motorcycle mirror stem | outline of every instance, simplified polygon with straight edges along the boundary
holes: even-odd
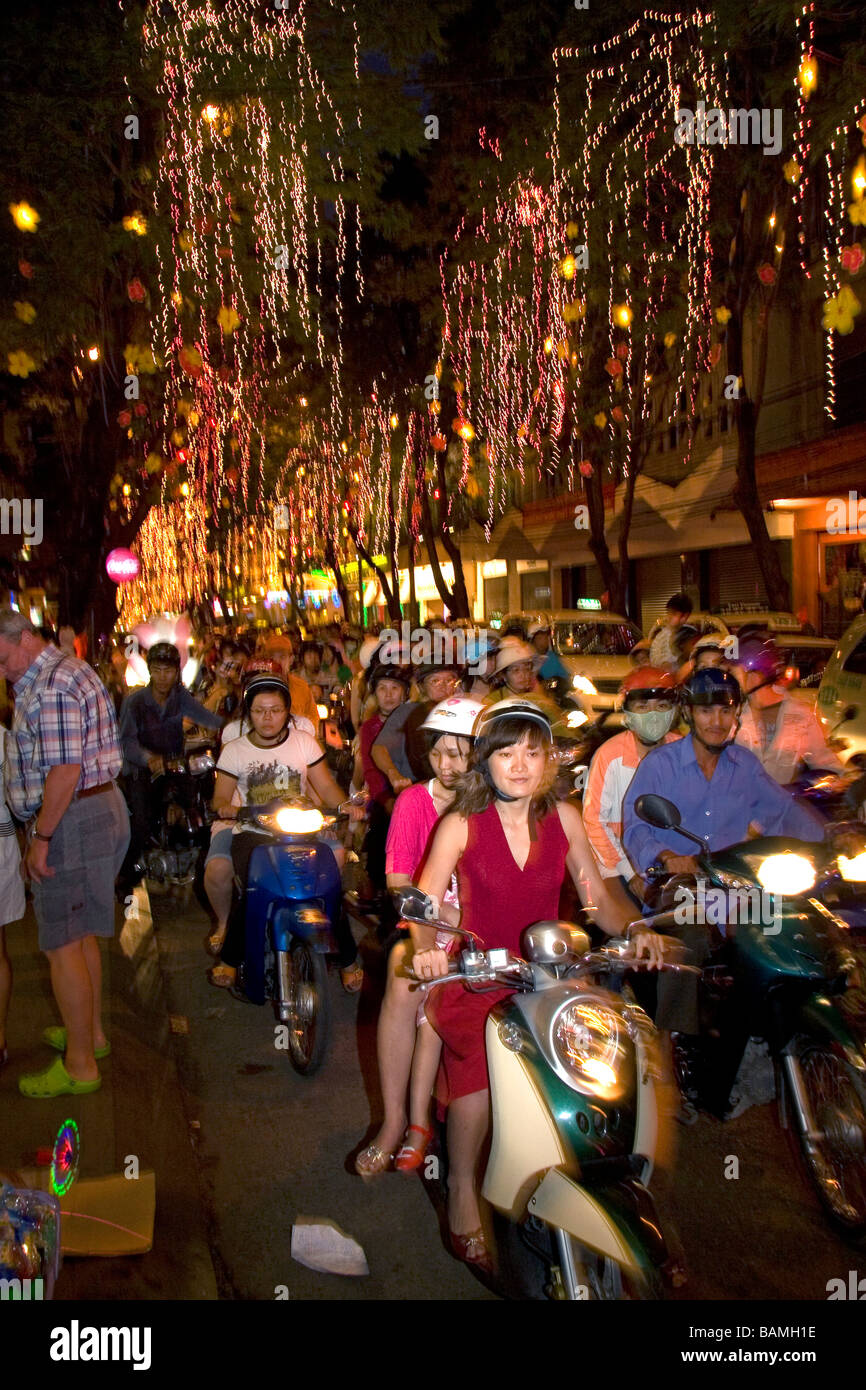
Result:
[[[700,846],[702,856],[706,854],[706,843],[692,832],[682,827],[679,811],[675,804],[666,798],[653,793],[647,793],[638,797],[635,802],[635,811],[639,818],[656,828],[672,830]]]

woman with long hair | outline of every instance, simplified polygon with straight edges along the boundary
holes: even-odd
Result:
[[[561,885],[567,868],[584,905],[594,907],[597,923],[607,934],[620,937],[635,914],[619,886],[600,877],[577,807],[554,799],[551,726],[542,712],[530,702],[515,698],[488,707],[479,716],[470,767],[449,814],[442,818],[417,885],[440,902],[456,871],[461,912],[460,924],[480,937],[482,948],[504,947],[520,955],[521,933],[532,922],[557,918]],[[484,1046],[484,1026],[488,1013],[510,990],[472,993],[463,985],[451,984],[431,991],[426,1006],[427,1016],[442,1039],[448,1113],[448,1219],[453,1253],[459,1258],[489,1271],[490,1259],[482,1228],[477,1185],[480,1158],[489,1127],[489,1087]],[[431,982],[448,974],[448,955],[436,945],[434,928],[411,925],[416,977]],[[635,952],[655,965],[662,963],[661,940],[646,927],[635,936]]]

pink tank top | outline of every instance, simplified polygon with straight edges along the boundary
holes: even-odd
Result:
[[[466,847],[458,862],[457,871],[460,903],[463,910],[460,924],[477,934],[485,947],[504,946],[516,954],[520,954],[520,937],[526,927],[536,921],[557,918],[561,886],[564,878],[568,841],[555,808],[536,824],[537,839],[531,843],[529,856],[523,869],[519,868],[511,852],[495,804],[491,804],[485,811],[468,817],[468,837]]]

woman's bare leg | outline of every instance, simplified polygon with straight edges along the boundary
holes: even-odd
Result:
[[[411,942],[396,943],[389,956],[386,989],[377,1026],[377,1053],[384,1110],[383,1124],[372,1143],[384,1153],[395,1152],[406,1127],[406,1097],[415,1042],[418,993],[410,989],[411,981],[401,972],[412,953]]]
[[[448,1208],[449,1227],[454,1233],[466,1235],[477,1230],[481,1224],[477,1187],[479,1160],[490,1122],[488,1089],[460,1097],[450,1103],[448,1119],[448,1153],[449,1157]]]
[[[426,1019],[416,1030],[416,1038],[410,1078],[409,1107],[410,1123],[423,1129],[429,1128],[430,1118],[430,1101],[437,1074],[442,1048],[442,1040]]]

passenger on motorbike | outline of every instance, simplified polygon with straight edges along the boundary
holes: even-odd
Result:
[[[396,794],[427,775],[426,743],[421,728],[430,709],[441,700],[459,691],[459,668],[452,663],[431,661],[414,666],[414,678],[418,691],[418,699],[407,701],[392,712],[373,741],[371,748],[372,761],[387,778]]]
[[[629,672],[620,688],[618,702],[623,711],[624,732],[615,735],[600,746],[590,764],[582,806],[584,826],[603,878],[619,877],[632,894],[643,900],[643,878],[634,872],[622,844],[623,804],[627,790],[639,764],[653,748],[679,738],[678,734],[672,731],[679,715],[675,678],[670,672],[646,665]]]
[[[534,648],[520,638],[507,636],[502,639],[496,659],[494,680],[490,684],[494,687],[484,702],[489,705],[517,697],[532,703],[545,715],[552,725],[560,716],[560,710],[556,704],[539,684],[535,672],[535,659],[537,654]]]
[[[385,1171],[393,1165],[404,1172],[420,1167],[430,1137],[429,1120],[430,1099],[442,1046],[419,1007],[418,994],[405,970],[412,957],[412,942],[400,938],[389,953],[386,990],[376,1031],[380,1081],[385,1113],[375,1140],[356,1157],[355,1168],[364,1178]],[[422,726],[429,743],[428,757],[434,777],[405,789],[397,799],[387,835],[387,886],[392,891],[412,883],[423,863],[433,829],[453,801],[460,778],[465,772],[473,741],[472,730],[482,707],[481,702],[456,695],[432,707]],[[455,881],[451,882],[441,910],[444,918],[457,925],[460,916]],[[406,1131],[406,1084],[410,1085],[409,1127]],[[401,1134],[404,1142],[394,1157]]]
[[[326,766],[324,753],[315,739],[292,722],[290,689],[282,678],[262,672],[250,681],[244,693],[243,706],[253,730],[223,746],[218,763],[213,804],[219,818],[214,824],[205,870],[205,888],[217,919],[217,929],[208,940],[210,954],[222,955],[222,963],[207,973],[212,984],[227,989],[235,982],[237,966],[243,957],[243,894],[249,857],[262,838],[255,831],[236,832],[237,807],[253,802],[265,803],[279,796],[304,796],[309,783],[326,809],[337,810],[343,806],[343,793]],[[340,948],[341,978],[349,993],[361,989],[363,974],[348,924],[343,920],[334,926]],[[350,803],[346,808],[351,819],[362,819],[364,809]],[[237,888],[232,914],[233,882]]]
[[[157,642],[150,647],[146,657],[150,679],[148,686],[128,694],[121,707],[119,733],[123,756],[122,788],[129,808],[131,828],[130,845],[118,878],[118,889],[127,889],[140,881],[141,873],[136,869],[150,836],[156,813],[154,780],[164,773],[166,760],[182,756],[184,748],[184,720],[190,720],[211,730],[221,729],[222,721],[219,715],[207,709],[189,693],[180,681],[181,658],[178,649],[168,642]]]
[[[813,711],[788,693],[784,680],[784,660],[772,638],[763,638],[757,635],[739,643],[737,673],[746,697],[735,742],[754,753],[767,773],[782,786],[794,782],[805,767],[822,769],[838,774],[844,773],[844,765],[827,745],[820,725]]]
[[[522,930],[535,920],[557,918],[561,885],[567,868],[584,903],[593,903],[600,927],[611,935],[622,935],[630,919],[629,904],[619,885],[600,876],[576,806],[552,798],[551,725],[542,712],[531,702],[513,699],[485,707],[475,726],[476,741],[467,774],[452,808],[437,829],[417,886],[441,903],[456,872],[461,910],[461,925],[481,939],[483,949],[500,945],[519,955]],[[484,1027],[487,1015],[508,990],[472,994],[459,984],[432,991],[426,1006],[427,1016],[443,1040],[448,1104],[449,1199],[447,1212],[454,1255],[488,1269],[489,1255],[483,1236],[476,1183],[479,1158],[489,1126],[489,1087],[484,1046]],[[431,982],[448,974],[448,953],[436,944],[436,930],[412,924],[413,968],[419,979]],[[641,930],[636,941],[636,952],[661,964],[661,941],[651,930]]]
[[[391,714],[407,700],[411,681],[411,667],[377,664],[371,671],[368,681],[369,689],[376,699],[377,709],[361,724],[359,740],[363,777],[369,796],[369,822],[364,844],[368,884],[361,897],[374,904],[385,892],[385,842],[396,795],[405,783],[394,786],[373,759],[371,750],[375,741]]]

